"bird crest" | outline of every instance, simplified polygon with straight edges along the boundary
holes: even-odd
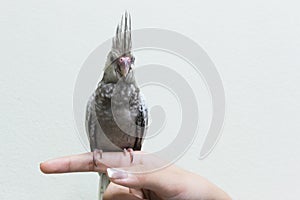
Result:
[[[130,55],[131,53],[132,46],[131,31],[131,18],[130,14],[126,11],[125,12],[122,16],[121,21],[117,26],[115,35],[112,40],[112,47],[111,51],[109,55],[110,59],[110,62],[114,62],[115,60],[121,56],[126,55]]]

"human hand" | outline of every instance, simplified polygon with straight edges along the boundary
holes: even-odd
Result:
[[[107,173],[112,182],[111,182],[104,195],[104,199],[107,200],[113,199],[115,200],[120,199],[124,200],[153,199],[180,200],[184,199],[189,200],[214,200],[229,200],[230,198],[225,192],[207,180],[200,176],[171,165],[155,171],[147,173],[130,173],[133,172],[142,172],[148,169],[153,169],[157,166],[161,166],[162,162],[160,159],[142,152],[134,152],[134,161],[132,164],[130,156],[126,156],[121,152],[105,152],[100,160],[97,160],[97,166],[95,166],[92,153],[88,153],[55,159],[41,163],[40,167],[42,172],[48,173],[86,172],[91,171]]]

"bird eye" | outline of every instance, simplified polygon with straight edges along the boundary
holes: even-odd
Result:
[[[121,57],[119,60],[119,62],[123,62],[123,58]]]

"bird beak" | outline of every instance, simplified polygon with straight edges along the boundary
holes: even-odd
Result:
[[[129,71],[130,66],[130,62],[125,62],[122,66],[121,64],[121,68],[120,66],[121,70],[120,68],[121,74],[124,78],[125,77],[126,77]]]

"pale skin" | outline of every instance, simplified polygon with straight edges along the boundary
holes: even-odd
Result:
[[[130,155],[119,152],[104,152],[101,159],[96,160],[96,166],[93,157],[93,153],[87,153],[59,158],[54,159],[41,163],[40,166],[41,171],[47,174],[58,173],[81,172],[98,172],[107,173],[111,181],[104,195],[104,200],[139,200],[143,199],[168,200],[229,200],[232,198],[221,189],[201,176],[182,169],[174,165],[170,165],[159,170],[149,173],[130,173],[133,172],[140,172],[146,169],[153,169],[157,166],[161,166],[163,162],[159,159],[151,155],[140,152],[134,152],[134,161],[132,164]]]

